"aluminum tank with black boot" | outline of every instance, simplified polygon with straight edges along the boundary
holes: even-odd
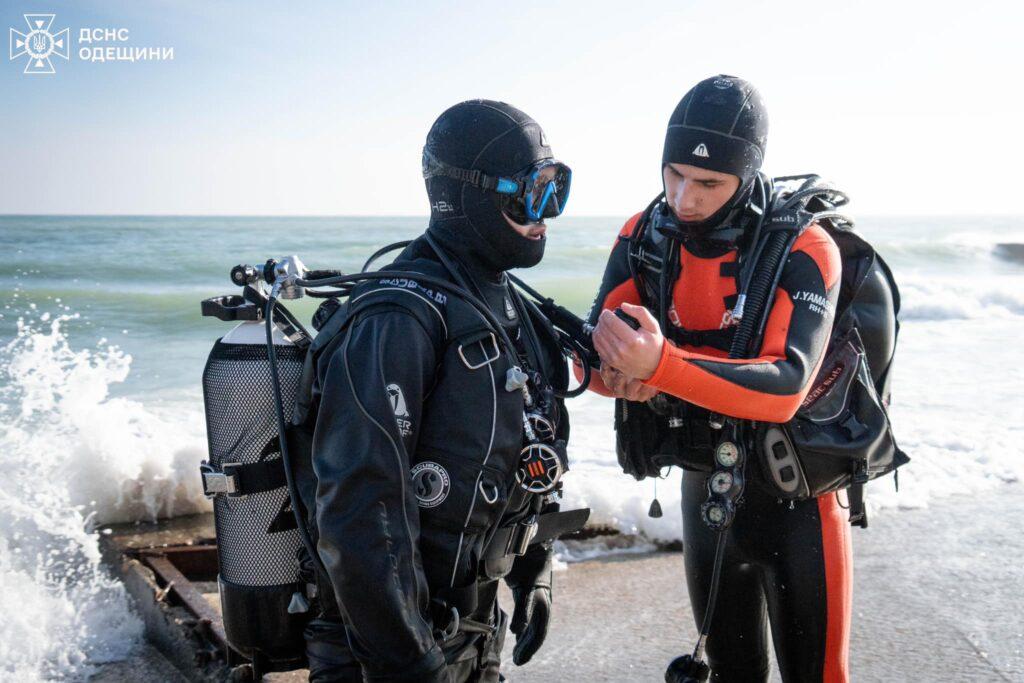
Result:
[[[216,297],[202,301],[202,314],[238,324],[216,342],[209,355],[202,378],[209,456],[200,467],[204,492],[212,499],[218,549],[218,585],[226,637],[230,645],[229,665],[247,660],[256,681],[264,672],[289,670],[305,666],[303,631],[310,618],[310,587],[301,574],[298,559],[302,543],[286,482],[271,373],[276,374],[286,417],[290,416],[310,338],[303,328],[282,308],[268,321],[263,320],[266,297],[256,281],[248,285],[240,266],[231,272],[233,281],[244,286],[242,295]],[[289,257],[281,268],[304,269],[296,257]],[[271,346],[277,363],[270,366]]]

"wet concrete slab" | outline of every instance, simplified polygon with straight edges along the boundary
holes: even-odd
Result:
[[[850,660],[851,680],[866,683],[892,681],[1024,681],[1024,523],[1024,486],[1005,486],[985,498],[949,499],[928,510],[887,511],[874,517],[868,529],[853,529],[855,574]],[[595,681],[662,681],[667,662],[692,648],[697,634],[684,583],[682,553],[658,553],[646,556],[599,560],[577,564],[556,575],[554,607],[548,640],[532,662],[521,668],[511,665],[511,633],[505,648],[505,676],[513,683],[578,680]],[[503,604],[511,606],[511,596],[505,591]]]
[[[143,644],[137,649],[131,658],[122,661],[109,663],[101,665],[96,673],[89,678],[90,683],[122,683],[148,681],[159,681],[163,683],[188,683],[189,679],[181,672],[154,647],[148,644]]]
[[[889,511],[875,516],[869,529],[853,529],[855,579],[850,668],[853,681],[1024,681],[1024,533],[1019,520],[1024,519],[1024,486],[1010,484],[985,497],[948,499],[928,510]],[[511,662],[512,634],[506,640],[504,675],[513,683],[564,681],[662,681],[666,664],[692,647],[696,632],[685,587],[681,552],[661,552],[604,558],[573,564],[556,574],[553,616],[546,644],[528,665],[516,668]],[[106,666],[97,681],[165,680],[159,655],[149,650],[134,661]],[[184,519],[159,530],[171,544],[201,533],[210,520]],[[268,675],[267,681],[290,683],[305,680],[305,671]],[[511,594],[503,586],[501,598],[505,610],[512,612]],[[217,604],[211,587],[206,588],[212,607]],[[152,678],[138,676],[152,666]],[[143,532],[137,540],[149,541]]]

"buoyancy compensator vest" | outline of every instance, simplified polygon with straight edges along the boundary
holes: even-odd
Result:
[[[753,432],[764,476],[773,493],[784,499],[802,499],[852,487],[851,522],[863,522],[862,486],[871,480],[889,473],[908,462],[909,458],[896,444],[888,415],[892,369],[898,331],[899,291],[888,265],[866,241],[848,229],[826,229],[839,247],[844,269],[833,327],[823,361],[807,395],[791,421],[781,425],[758,423]]]
[[[317,367],[345,340],[348,328],[365,310],[397,307],[415,317],[423,316],[422,325],[429,330],[440,315],[447,338],[444,347],[437,349],[439,373],[430,395],[431,407],[421,421],[413,469],[423,460],[442,467],[451,476],[443,503],[420,507],[420,521],[426,533],[433,529],[479,541],[476,548],[462,556],[475,556],[484,574],[494,579],[506,572],[513,555],[524,553],[527,544],[558,536],[582,525],[580,512],[538,514],[534,530],[519,524],[540,510],[541,497],[521,494],[552,492],[568,464],[565,451],[569,425],[561,399],[568,390],[568,370],[564,360],[554,365],[541,358],[527,359],[529,342],[502,343],[503,326],[497,319],[490,323],[464,298],[426,284],[426,279],[450,280],[450,265],[422,256],[439,250],[421,239],[389,269],[404,271],[404,278],[365,282],[344,301],[330,299],[321,306],[313,320],[318,333],[307,354],[293,423],[311,428],[319,407],[316,378]],[[559,334],[536,306],[509,287],[508,315],[519,320],[521,337],[537,341],[543,355],[561,356]],[[457,406],[487,406],[488,428],[445,412]],[[524,467],[524,418],[533,429],[537,458]],[[431,552],[423,558],[428,580],[452,575],[453,567],[435,567]],[[381,250],[375,257],[410,244],[400,243]],[[494,430],[490,429],[492,401],[494,405]],[[462,281],[460,290],[468,293],[468,283]]]
[[[842,263],[842,279],[833,325],[821,367],[795,417],[785,424],[748,423],[746,430],[760,464],[763,482],[780,499],[802,499],[851,488],[851,523],[866,525],[862,502],[862,484],[892,471],[910,460],[896,445],[887,413],[897,333],[900,293],[888,265],[870,245],[852,230],[852,222],[835,210],[846,202],[845,196],[819,181],[818,176],[791,176],[764,182],[764,199],[745,217],[743,249],[736,272],[740,300],[734,303],[742,311],[745,288],[759,279],[777,284],[789,249],[781,249],[782,258],[768,264],[764,248],[773,235],[761,229],[769,220],[773,206],[802,192],[806,210],[819,216],[818,222],[838,245]],[[622,468],[637,479],[659,475],[663,467],[671,465],[709,473],[714,467],[708,453],[716,441],[711,412],[663,394],[644,404],[616,401],[617,449]],[[645,210],[630,239],[630,269],[644,304],[657,313],[667,337],[676,343],[735,350],[736,334],[745,333],[749,338],[742,340],[748,355],[757,352],[774,297],[759,311],[747,311],[750,324],[715,330],[687,330],[666,324],[671,286],[678,274],[678,247],[654,226],[664,209],[660,197]]]

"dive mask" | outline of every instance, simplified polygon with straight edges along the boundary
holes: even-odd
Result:
[[[457,168],[444,163],[425,150],[423,157],[423,179],[439,176],[449,177],[492,192],[498,195],[498,206],[515,222],[523,225],[541,223],[544,219],[558,217],[564,210],[567,203],[571,184],[571,169],[563,163],[553,159],[547,159],[536,162],[524,170],[510,177],[489,175],[480,171]]]

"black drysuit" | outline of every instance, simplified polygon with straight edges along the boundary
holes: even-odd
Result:
[[[453,281],[423,238],[412,243],[388,269],[409,272],[409,277],[366,282],[325,323],[317,340],[312,400],[316,423],[312,449],[316,481],[315,518],[318,546],[337,605],[327,595],[324,612],[307,630],[311,680],[469,680],[496,681],[506,621],[496,602],[496,579],[508,574],[515,558],[506,552],[508,537],[520,529],[519,521],[540,510],[543,501],[517,487],[515,473],[523,443],[524,394],[518,389],[506,389],[506,373],[514,361],[499,348],[485,322],[460,298],[416,281],[417,272]],[[488,275],[462,263],[464,273],[522,352],[528,368],[564,382],[565,365],[556,343],[532,320],[501,274]],[[548,546],[534,545],[516,561],[526,572],[519,583],[549,582]],[[547,391],[547,407],[559,438],[567,439],[568,421],[561,402]]]

